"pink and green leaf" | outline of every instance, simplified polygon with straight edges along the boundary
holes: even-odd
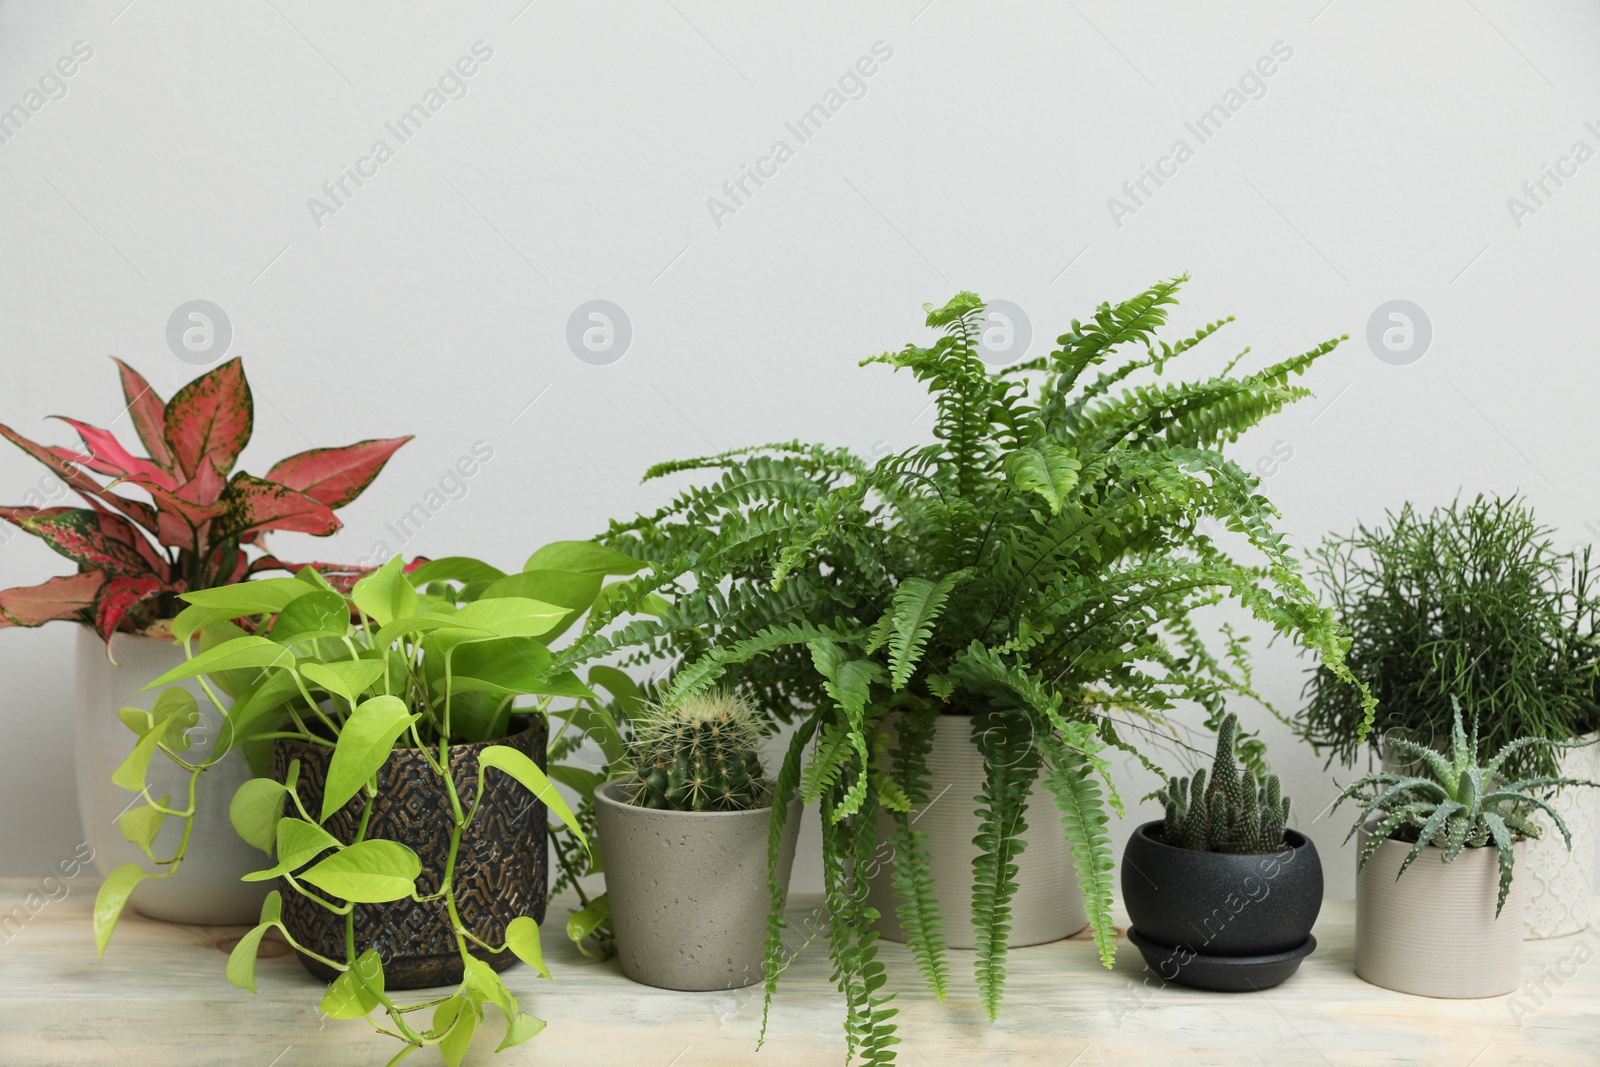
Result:
[[[165,440],[165,403],[141,375],[119,359],[112,357],[118,366],[128,413],[139,437],[154,462],[167,469],[173,466],[172,454]]]
[[[232,478],[222,496],[225,512],[218,521],[214,536],[241,538],[257,532],[297,532],[324,537],[338,530],[342,524],[329,507],[292,488],[240,472]]]
[[[109,431],[105,430],[66,416],[51,416],[72,426],[82,439],[87,450],[87,456],[78,456],[77,461],[93,470],[120,478],[136,474],[168,488],[175,488],[177,483],[172,474],[150,459],[135,456],[124,448]]]
[[[266,480],[288,486],[331,508],[339,508],[355,500],[381,471],[394,452],[412,438],[408,435],[400,438],[367,440],[348,446],[325,449],[313,449],[282,460],[268,471]]]
[[[15,626],[36,627],[55,620],[85,618],[92,611],[98,592],[107,579],[102,572],[93,571],[49,579],[39,585],[0,590],[0,627]]]
[[[209,457],[218,470],[225,474],[230,471],[251,436],[253,425],[253,401],[240,359],[235,358],[183,386],[168,404],[165,411],[164,437],[179,473],[191,477],[199,471],[202,459]]]
[[[159,578],[154,576],[131,576],[113,578],[105,583],[100,589],[94,603],[94,620],[95,628],[103,638],[110,639],[130,612],[170,587]]]
[[[130,500],[108,490],[61,455],[20,435],[7,426],[0,424],[0,434],[47,467],[51,472],[61,478],[68,487],[90,500],[99,500],[128,516],[153,533],[157,532],[157,521],[154,509],[140,501]]]
[[[146,575],[151,568],[133,547],[108,534],[102,527],[99,514],[89,509],[71,508],[29,509],[0,508],[0,516],[41,538],[54,550],[88,569],[103,571],[112,576]]]

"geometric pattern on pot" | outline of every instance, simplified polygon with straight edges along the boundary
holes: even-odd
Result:
[[[547,902],[546,809],[507,773],[485,774],[485,795],[471,826],[463,832],[453,880],[458,911],[466,929],[489,944],[505,944],[507,924],[521,915],[542,923]],[[416,749],[395,749],[378,773],[378,792],[365,838],[396,841],[416,851],[423,865],[416,885],[421,896],[440,890],[455,819],[440,777]],[[383,904],[356,904],[353,912],[357,954],[374,947],[383,961],[386,987],[395,990],[459,984],[464,971],[443,900],[424,902],[405,899]],[[283,921],[294,939],[313,951],[338,961],[346,958],[344,919],[281,883]],[[479,753],[491,744],[503,744],[524,753],[542,769],[546,766],[547,727],[542,717],[534,716],[529,726],[513,737],[450,747],[451,771],[464,811],[475,802]],[[297,792],[309,812],[319,812],[332,749],[279,739],[274,745],[273,778],[284,781],[291,760],[301,761]],[[354,840],[364,803],[364,790],[328,819],[323,828],[346,845]],[[499,972],[517,961],[513,952],[491,953],[469,942],[469,951]],[[301,963],[315,976],[330,981],[339,973],[302,954]]]
[[[1593,882],[1596,858],[1596,841],[1600,834],[1600,799],[1591,789],[1564,788],[1550,801],[1570,830],[1572,841],[1570,853],[1550,817],[1537,811],[1532,818],[1543,829],[1542,837],[1527,842],[1524,860],[1528,872],[1525,923],[1526,937],[1538,939],[1564,936],[1584,931],[1591,921],[1594,898]],[[1587,747],[1563,751],[1558,759],[1561,776],[1594,780],[1600,779],[1600,744],[1592,744]],[[1594,741],[1599,735],[1591,733],[1577,740]]]

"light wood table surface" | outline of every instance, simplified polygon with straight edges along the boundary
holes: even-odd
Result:
[[[1287,984],[1256,995],[1205,994],[1174,987],[1145,989],[1140,955],[1123,939],[1113,973],[1098,967],[1092,943],[1076,939],[1011,952],[1007,996],[999,1023],[985,1022],[971,977],[971,953],[951,953],[958,972],[952,999],[942,1006],[921,986],[904,947],[885,944],[880,952],[899,995],[900,1063],[914,1067],[1022,1064],[1086,1067],[1105,1064],[1206,1065],[1431,1065],[1465,1067],[1600,1065],[1600,931],[1526,945],[1525,975],[1528,993],[1479,1001],[1441,1001],[1388,992],[1353,975],[1353,902],[1328,902],[1315,931],[1320,946]],[[87,1064],[351,1067],[385,1063],[399,1046],[358,1021],[321,1020],[317,1007],[322,988],[288,955],[260,959],[257,996],[229,987],[223,976],[224,956],[243,928],[179,926],[125,916],[102,963],[96,961],[88,916],[96,886],[79,877],[64,898],[46,904],[24,923],[0,926],[0,1066]],[[690,994],[653,989],[625,980],[616,964],[583,959],[550,922],[544,946],[555,981],[545,982],[520,965],[505,975],[526,1010],[549,1021],[548,1029],[525,1045],[495,1057],[487,1032],[479,1032],[468,1064],[551,1065],[840,1067],[843,1063],[842,1000],[831,988],[825,947],[820,937],[790,966],[775,1002],[767,1045],[754,1052],[761,1011],[760,989]],[[0,923],[23,904],[39,883],[0,879]],[[798,898],[790,906],[798,930],[818,911],[817,899]],[[438,1053],[426,1050],[405,1063],[439,1064]],[[550,915],[564,919],[568,902],[557,900]]]

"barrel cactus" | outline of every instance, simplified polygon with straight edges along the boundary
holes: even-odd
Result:
[[[700,812],[743,811],[765,807],[771,802],[772,786],[765,776],[758,751],[760,737],[758,716],[743,698],[723,691],[691,696],[670,707],[657,706],[635,720],[631,775],[623,786],[629,804],[655,809]]]
[[[1238,717],[1229,713],[1219,727],[1215,760],[1209,783],[1205,768],[1198,769],[1192,777],[1168,778],[1165,788],[1155,794],[1165,807],[1163,838],[1168,844],[1192,850],[1241,854],[1273,852],[1281,848],[1291,800],[1283,796],[1277,775],[1268,775],[1263,787],[1252,772],[1238,766],[1236,752]]]

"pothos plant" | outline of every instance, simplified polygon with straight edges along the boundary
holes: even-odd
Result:
[[[241,362],[236,357],[190,382],[165,403],[136,370],[117,360],[129,419],[148,456],[135,455],[106,430],[76,419],[61,417],[81,437],[82,449],[37,444],[2,424],[0,434],[41,462],[89,507],[41,506],[47,502],[0,508],[0,517],[39,538],[78,566],[76,572],[37,585],[0,591],[0,626],[38,626],[54,620],[73,619],[91,624],[108,642],[116,631],[155,632],[178,610],[180,593],[237,583],[263,571],[300,569],[265,552],[262,538],[274,530],[327,536],[341,528],[335,510],[357,499],[408,437],[368,440],[344,447],[308,450],[278,462],[261,478],[233,468],[253,432],[253,398]],[[325,563],[308,564],[346,588],[364,569]]]
[[[585,683],[575,672],[585,657],[573,648],[552,651],[553,640],[583,619],[586,633],[655,602],[607,578],[632,573],[642,564],[593,543],[558,542],[534,553],[521,573],[507,574],[479,561],[454,556],[405,569],[397,557],[341,593],[316,570],[180,595],[188,605],[170,624],[188,659],[146,687],[161,689],[152,709],[123,708],[122,719],[140,738],[113,780],[144,798],[121,818],[123,832],[161,867],[155,875],[129,863],[105,879],[94,906],[94,932],[102,955],[131,891],[146,878],[170,877],[184,861],[193,827],[196,782],[236,746],[290,740],[331,751],[321,804],[305,802],[296,762],[282,779],[253,778],[237,791],[230,812],[236,832],[276,862],[248,879],[270,879],[344,919],[345,952],[335,959],[296,941],[284,921],[280,891],[269,894],[257,925],[229,956],[227,980],[254,991],[256,954],[266,932],[276,930],[300,951],[339,973],[322,1000],[323,1011],[336,1018],[366,1018],[404,1044],[395,1061],[423,1047],[438,1046],[449,1064],[459,1063],[489,1004],[504,1014],[506,1048],[531,1038],[545,1025],[525,1013],[483,956],[509,951],[546,976],[536,921],[528,915],[512,918],[500,945],[475,936],[457,910],[453,877],[462,835],[477,817],[486,773],[504,773],[522,784],[557,819],[557,854],[570,879],[589,871],[585,824],[553,787],[553,778],[583,788],[597,771],[541,766],[513,746],[492,744],[477,755],[477,788],[464,796],[451,772],[451,745],[506,738],[514,715],[559,717],[549,752],[569,755],[584,736],[596,740],[607,755],[621,757],[622,745],[610,708],[639,694],[620,670],[594,665]],[[403,1006],[384,990],[384,960],[356,936],[355,906],[405,900],[441,901],[465,968],[461,986],[450,994]],[[397,747],[421,752],[449,796],[453,829],[438,893],[425,895],[419,887],[421,860],[404,842],[366,837],[382,766]],[[185,730],[198,720],[197,690],[222,721],[213,752],[191,762]],[[145,782],[151,759],[169,759],[190,773],[187,797],[152,796]],[[323,824],[353,800],[361,804],[360,826],[350,840],[337,839]],[[172,855],[155,854],[156,840],[167,819],[181,823],[182,834]],[[561,697],[576,703],[562,712],[552,705]],[[430,1008],[431,1024],[411,1014]],[[608,702],[589,683],[613,693]]]
[[[1226,631],[1220,655],[1202,639],[1197,610],[1230,598],[1278,633],[1316,652],[1330,671],[1360,691],[1366,730],[1375,703],[1344,666],[1346,639],[1303,581],[1255,478],[1221,453],[1224,444],[1310,391],[1290,384],[1343,338],[1246,374],[1231,374],[1244,352],[1207,380],[1132,385],[1138,372],[1160,373],[1231,319],[1213,322],[1171,345],[1155,338],[1184,279],[1178,277],[1073,323],[1050,354],[993,372],[978,355],[984,302],[966,291],[926,316],[943,337],[862,361],[909,372],[928,387],[936,414],[932,442],[868,462],[848,451],[789,442],[655,467],[646,478],[706,470],[716,475],[653,514],[611,527],[606,543],[652,563],[652,580],[676,599],[660,620],[633,624],[610,640],[638,646],[635,659],[678,661],[662,701],[669,705],[722,680],[797,729],[778,775],[770,854],[776,857],[789,794],[820,804],[834,978],[847,999],[847,1044],[868,1063],[894,1060],[894,1012],[877,952],[865,876],[881,846],[893,847],[899,919],[919,971],[942,1000],[951,983],[926,841],[910,813],[930,801],[928,758],[936,715],[968,715],[985,768],[971,899],[977,987],[991,1018],[1002,1002],[1010,908],[1026,828],[1051,817],[1028,806],[1029,789],[1041,781],[1072,852],[1102,960],[1110,967],[1116,943],[1111,916],[1114,859],[1108,834],[1107,747],[1143,755],[1126,731],[1159,725],[1184,701],[1198,702],[1217,726],[1228,693],[1252,694],[1242,638]],[[781,894],[775,880],[767,950],[767,1004],[783,967]],[[1247,765],[1260,774],[1260,743],[1244,750]],[[1133,353],[1089,376],[1126,348]]]

